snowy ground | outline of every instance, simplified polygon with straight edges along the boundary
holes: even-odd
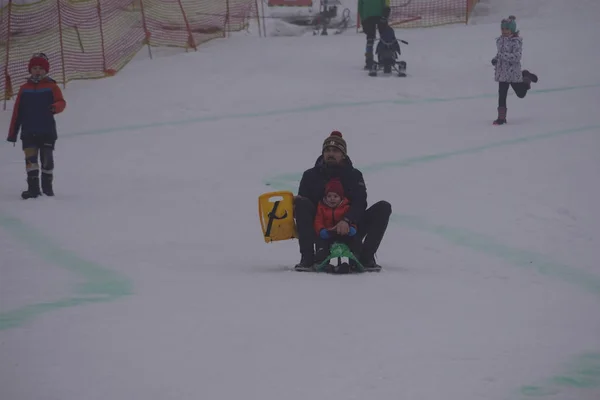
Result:
[[[0,147],[0,394],[1,400],[194,399],[327,400],[441,400],[598,400],[600,396],[600,226],[598,176],[600,169],[600,85],[596,22],[600,9],[594,0],[483,1],[472,24],[396,32],[411,45],[403,47],[409,78],[368,77],[362,69],[364,37],[351,31],[339,36],[260,38],[246,33],[208,43],[196,52],[133,62],[112,79],[69,83],[65,94],[69,107],[58,119],[60,134],[56,152],[56,197],[22,201],[18,195],[26,186],[21,150],[5,142]],[[296,241],[264,244],[257,213],[257,196],[270,190],[296,190],[300,173],[314,163],[323,140],[334,128],[344,133],[353,162],[365,173],[370,201],[389,200],[395,212],[378,256],[384,270],[379,274],[336,276],[289,272],[299,257]],[[541,77],[526,99],[508,98],[508,126],[491,126],[496,112],[496,91],[491,64],[500,18],[514,13],[524,38],[524,65]],[[8,127],[10,112],[0,113],[1,126]]]

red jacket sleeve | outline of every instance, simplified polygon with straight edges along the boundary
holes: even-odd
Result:
[[[314,228],[318,236],[318,233],[319,235],[321,229],[326,228],[324,218],[324,208],[321,203],[319,203],[316,214],[314,222]]]
[[[57,84],[52,85],[52,91],[54,99],[53,107],[55,115],[56,114],[61,113],[66,107],[66,102],[64,99],[62,92]]]
[[[21,123],[19,114],[19,110],[20,102],[21,98],[22,88],[18,92],[15,102],[8,134],[8,139],[16,139],[18,135],[20,129]]]

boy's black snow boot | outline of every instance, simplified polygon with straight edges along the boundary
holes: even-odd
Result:
[[[374,66],[374,58],[372,53],[365,53],[365,63],[364,70],[368,70],[370,71]]]
[[[498,107],[498,118],[492,123],[495,125],[501,125],[506,124],[507,121],[506,120],[507,108],[505,107]]]
[[[28,188],[26,191],[22,192],[21,197],[24,199],[35,198],[39,196],[40,196],[40,186],[39,177],[35,176],[30,176],[27,178]]]
[[[42,192],[47,196],[54,196],[53,188],[52,183],[53,179],[53,175],[51,174],[42,173],[42,177],[41,182]]]
[[[314,271],[316,268],[314,255],[310,254],[302,254],[300,263],[296,264],[294,268],[297,271]]]

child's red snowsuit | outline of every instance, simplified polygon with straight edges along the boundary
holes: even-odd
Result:
[[[343,219],[345,215],[350,209],[349,199],[343,197],[339,205],[333,208],[327,205],[321,200],[318,205],[314,222],[314,228],[318,236],[322,229],[330,229]],[[356,230],[356,225],[349,225],[354,227]]]

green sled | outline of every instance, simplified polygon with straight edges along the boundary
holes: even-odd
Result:
[[[364,267],[355,256],[347,245],[343,243],[334,242],[331,247],[329,256],[321,263],[316,267],[316,272],[326,272],[326,268],[330,261],[335,258],[341,258],[345,257],[355,262],[355,268],[356,272],[364,272]]]

